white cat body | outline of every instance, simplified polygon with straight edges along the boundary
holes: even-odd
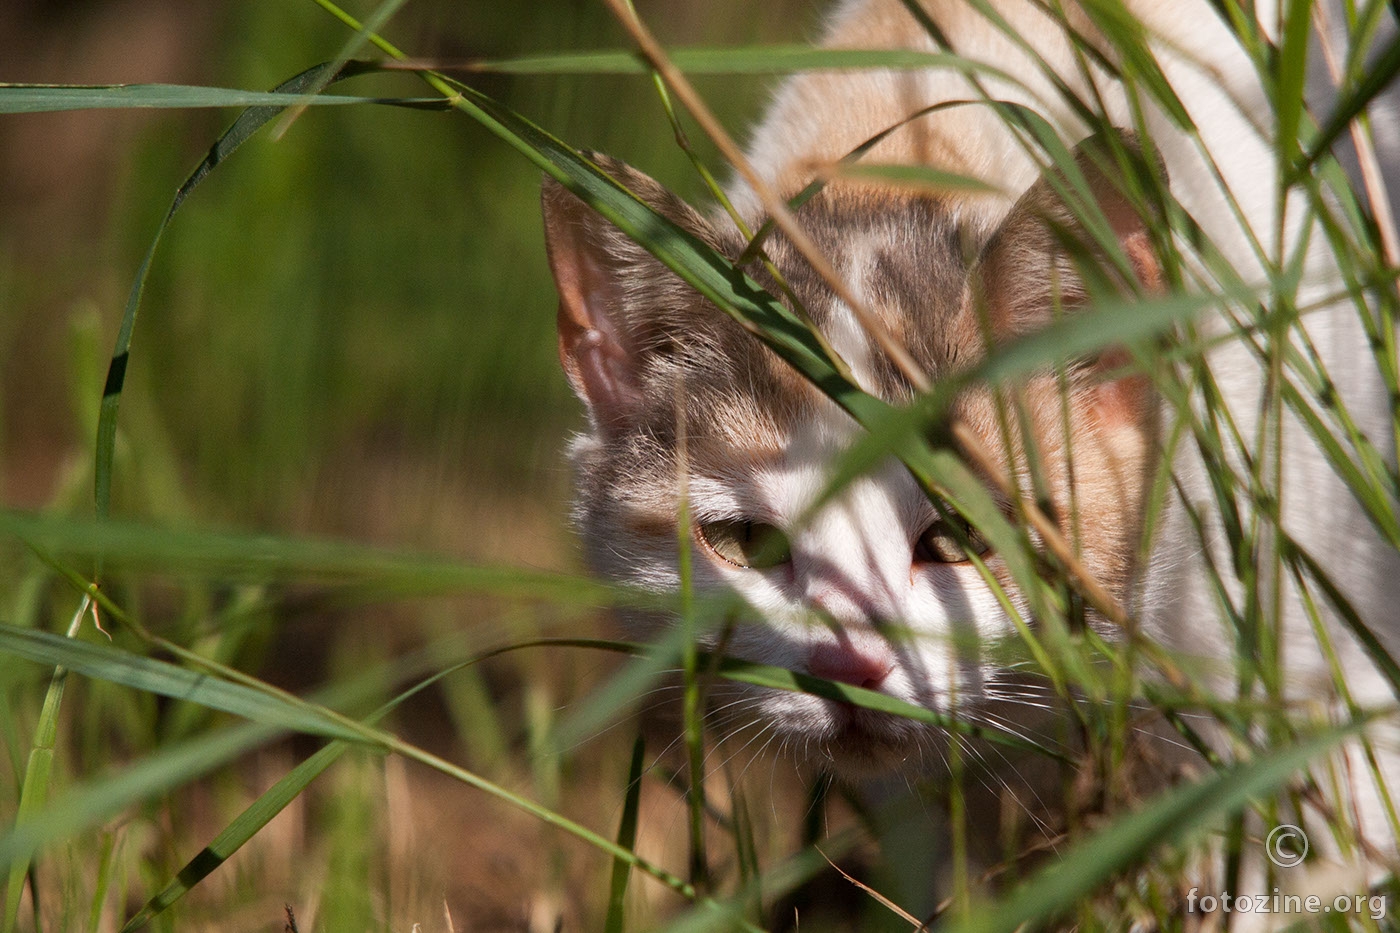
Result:
[[[580,480],[578,516],[592,565],[612,578],[662,590],[677,587],[675,517],[683,467],[687,507],[696,522],[696,585],[737,590],[764,620],[736,627],[725,648],[737,656],[864,687],[1019,735],[1040,735],[1051,691],[980,647],[1018,638],[1011,612],[1035,620],[994,552],[986,564],[1007,593],[1005,604],[949,534],[948,521],[904,468],[891,459],[812,512],[842,453],[862,435],[855,422],[560,187],[545,188],[552,269],[560,286],[561,358],[593,421],[572,449]],[[834,181],[796,215],[852,293],[935,379],[984,354],[976,307],[983,297],[1008,334],[1024,332],[1027,307],[1049,322],[1047,271],[1055,261],[1044,218],[1057,210],[1046,171],[986,98],[1021,105],[1049,121],[1070,148],[1090,133],[1061,90],[1101,105],[1112,126],[1139,129],[1164,167],[1175,199],[1225,258],[1239,281],[1216,281],[1207,262],[1181,243],[1188,291],[1268,294],[1266,267],[1310,237],[1297,301],[1312,348],[1361,433],[1390,458],[1395,450],[1387,392],[1356,309],[1336,296],[1342,284],[1326,244],[1295,193],[1278,234],[1279,173],[1270,108],[1252,63],[1207,0],[1127,0],[1194,133],[1145,93],[1132,97],[1035,2],[989,0],[1010,36],[965,0],[924,0],[923,9],[949,44],[942,50],[899,0],[849,0],[836,7],[822,44],[830,47],[948,51],[986,68],[816,71],[786,79],[753,132],[746,158],[766,187],[785,200],[866,141],[899,126],[862,157],[865,162],[925,166],[988,182],[997,194],[955,187],[931,197]],[[1173,478],[1145,560],[1136,559],[1148,483],[1178,412],[1134,383],[1032,381],[1024,391],[1054,498],[1078,494],[1082,562],[1120,599],[1146,635],[1183,659],[1222,698],[1234,697],[1236,638],[1211,577],[1214,566],[1232,600],[1243,596],[1211,481],[1211,470],[1235,469],[1259,452],[1283,475],[1281,506],[1287,536],[1316,560],[1387,649],[1400,650],[1400,562],[1300,419],[1285,413],[1282,439],[1269,437],[1268,362],[1211,310],[1199,322],[1211,377],[1245,447],[1208,466],[1188,432],[1172,460]],[[847,776],[894,770],[908,778],[944,768],[947,738],[937,729],[800,693],[754,690],[735,721]],[[1284,701],[1343,714],[1332,664],[1358,707],[1393,708],[1392,687],[1312,582],[1307,600],[1291,578],[1280,581],[1277,619]],[[872,334],[781,236],[764,248],[863,389],[897,403],[913,393]],[[1394,855],[1395,834],[1357,743],[1319,772],[1378,855]],[[702,218],[634,170],[606,161],[603,166],[679,226],[733,257],[746,245],[723,215]],[[1143,227],[1099,176],[1090,179],[1142,285],[1159,287]],[[953,412],[993,450],[1002,445],[990,394],[971,392]],[[1400,781],[1394,716],[1370,732],[1381,775]],[[735,181],[727,194],[755,229],[768,209],[750,185]],[[1073,5],[1064,15],[1111,64],[1114,52]],[[757,544],[761,531],[783,533],[788,550],[769,561]],[[676,451],[677,387],[684,387],[688,454]],[[1311,606],[1336,651],[1332,661],[1318,644]],[[1238,745],[1206,728],[1206,739],[1233,753]],[[1204,516],[1206,548],[1190,511]]]
[[[1129,2],[1125,6],[1143,25],[1163,72],[1200,135],[1196,139],[1183,132],[1160,107],[1149,106],[1142,119],[1172,181],[1173,194],[1247,282],[1262,287],[1265,278],[1257,248],[1275,260],[1278,169],[1267,102],[1253,65],[1211,6],[1204,2]],[[966,3],[925,4],[957,53],[1010,75],[1016,82],[987,79],[981,91],[952,69],[797,75],[782,86],[754,131],[747,155],[758,175],[786,195],[819,164],[834,162],[865,140],[932,104],[992,97],[1025,105],[1052,120],[1068,143],[1086,132],[1037,62]],[[1319,560],[1391,651],[1400,647],[1400,556],[1377,536],[1350,490],[1295,418],[1289,417],[1282,446],[1285,528]],[[1040,170],[1003,118],[986,106],[967,106],[938,111],[911,123],[864,156],[870,161],[932,165],[992,182],[1011,197],[967,199],[958,209],[975,223],[997,224]],[[1226,661],[1233,646],[1202,563],[1199,538],[1173,495],[1132,608],[1153,637],[1186,653]],[[1305,326],[1340,395],[1363,433],[1382,451],[1394,451],[1386,392],[1355,310],[1345,305],[1312,314]],[[897,0],[847,0],[833,13],[823,44],[835,48],[911,48],[934,52],[939,48]],[[1243,437],[1255,436],[1267,365],[1240,342],[1232,339],[1209,354],[1212,373]],[[1331,677],[1296,589],[1288,582],[1282,628],[1292,698],[1305,702],[1331,693]],[[1086,82],[1061,27],[1030,2],[996,0],[991,5],[1074,92],[1088,98]],[[1378,708],[1394,704],[1394,693],[1354,639],[1334,627],[1340,663],[1357,703]],[[1186,496],[1209,514],[1210,490],[1205,466],[1191,445],[1185,445],[1174,470]],[[1336,293],[1341,286],[1323,246],[1309,252],[1301,305]],[[1096,92],[1114,123],[1132,125],[1125,94],[1101,71],[1095,71]],[[882,549],[903,556],[903,542],[870,522],[859,546],[879,560]],[[1285,254],[1296,248],[1305,207],[1296,193],[1290,201]],[[873,353],[871,337],[856,332],[837,345],[848,360]],[[729,195],[747,214],[762,213],[752,189],[737,181]],[[890,475],[884,482],[908,490],[907,476]],[[1367,823],[1387,836],[1379,812]],[[1234,672],[1222,664],[1222,686]],[[839,546],[829,537],[815,547]],[[858,284],[859,268],[846,274]]]

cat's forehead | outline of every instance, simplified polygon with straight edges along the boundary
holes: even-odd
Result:
[[[936,199],[890,189],[848,186],[827,189],[797,210],[798,221],[857,302],[894,341],[905,348],[927,374],[935,376],[957,363],[968,352],[961,346],[974,336],[963,323],[961,311],[972,246],[953,213]],[[855,313],[784,237],[775,234],[767,251],[816,325],[857,375],[863,388],[892,402],[908,397],[911,386]]]
[[[961,311],[967,279],[969,245],[955,218],[935,200],[899,192],[849,189],[825,191],[799,208],[796,217],[853,296],[894,341],[905,347],[924,373],[935,378],[974,354],[977,335]],[[724,353],[698,356],[694,383],[708,403],[709,422],[725,445],[755,443],[768,452],[779,453],[797,433],[809,433],[813,421],[828,422],[832,403],[771,352],[735,325]],[[837,354],[848,364],[861,388],[894,403],[909,398],[913,388],[862,321],[783,235],[774,233],[765,248],[788,287]],[[754,273],[775,295],[783,293],[776,282],[763,273]]]

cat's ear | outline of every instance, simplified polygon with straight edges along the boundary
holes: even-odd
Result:
[[[1141,179],[1153,176],[1146,158],[1133,133],[1118,132],[1111,141],[1105,136],[1089,137],[1074,150],[1076,168],[1084,180],[1083,190],[1076,187],[1057,169],[1051,168],[1021,196],[978,260],[979,284],[996,333],[1003,337],[1029,332],[1049,322],[1056,308],[1073,309],[1086,303],[1091,293],[1105,291],[1162,293],[1163,275],[1147,220],[1127,193],[1121,165],[1128,165]],[[1096,207],[1114,237],[1122,257],[1114,257],[1092,234],[1082,218]],[[1127,281],[1116,258],[1125,258],[1135,281]],[[1095,203],[1072,207],[1065,194],[1082,202],[1085,192]],[[1155,178],[1166,181],[1165,167],[1156,159]]]
[[[979,257],[972,282],[973,301],[980,301],[998,341],[1031,332],[1050,324],[1057,312],[1070,312],[1088,303],[1096,294],[1159,294],[1164,291],[1164,278],[1151,230],[1155,220],[1145,216],[1125,190],[1125,173],[1115,169],[1123,164],[1147,184],[1166,182],[1166,169],[1157,156],[1151,164],[1133,134],[1121,131],[1112,138],[1092,136],[1075,148],[1075,164],[1084,181],[1083,190],[1071,184],[1058,169],[1051,169],[1022,195]],[[1155,411],[1148,378],[1138,374],[1106,381],[1130,360],[1125,349],[1109,347],[1080,371],[1091,377],[1088,388],[1101,423],[1137,427]],[[1096,207],[1120,253],[1116,257],[1091,233],[1082,218]],[[1063,192],[1078,192],[1079,207],[1071,207]],[[1083,203],[1084,192],[1093,199],[1093,205]]]
[[[659,320],[682,283],[644,249],[554,179],[546,177],[541,193],[548,257],[560,299],[558,311],[559,352],[562,366],[576,394],[585,402],[595,426],[604,431],[617,429],[638,413],[644,402],[647,357],[665,350],[668,322]],[[653,179],[622,162],[596,153],[585,155],[654,210],[688,232],[710,243],[715,238],[705,218]]]

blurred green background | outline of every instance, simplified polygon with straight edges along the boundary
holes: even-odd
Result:
[[[539,222],[537,169],[463,115],[359,106],[307,109],[280,139],[263,130],[194,192],[167,231],[152,268],[136,329],[119,424],[112,517],[157,525],[331,537],[525,568],[580,570],[568,513],[567,435],[584,423],[556,361],[553,294]],[[0,506],[92,517],[92,461],[98,402],[123,307],[141,258],[177,187],[234,117],[234,112],[116,110],[0,117]],[[340,766],[174,912],[181,929],[280,929],[281,902],[295,903],[308,930],[417,920],[436,930],[444,902],[474,929],[535,929],[520,917],[596,916],[609,861],[530,819],[403,762],[367,759]],[[54,83],[165,82],[265,90],[338,52],[351,33],[309,0],[12,0],[0,5],[0,81]],[[224,583],[109,571],[103,587],[156,632],[299,692],[355,672],[444,631],[471,630],[480,644],[526,637],[542,613],[464,598],[438,600]],[[541,763],[534,753],[553,722],[610,663],[592,656],[523,653],[454,680],[403,709],[392,729],[609,834],[615,821],[631,733],[614,729],[588,762]],[[95,896],[103,929],[115,929],[257,794],[315,747],[303,740],[272,748],[48,853],[37,865],[53,927],[65,929]],[[704,190],[674,137],[648,77],[480,77],[469,80],[571,143],[621,156],[700,204]],[[626,45],[626,36],[601,3],[411,0],[384,32],[411,55],[450,61]],[[223,720],[181,705],[86,680],[69,685],[53,783],[54,798]],[[803,2],[642,2],[640,12],[669,45],[802,41],[818,28],[819,6]],[[7,622],[63,631],[76,605],[74,594],[13,541],[0,544],[0,603]],[[11,817],[49,672],[17,663],[0,672],[0,734],[9,762],[0,777],[1,825]],[[702,78],[696,83],[737,134],[760,106],[771,78]],[[345,93],[423,97],[426,86],[408,75],[356,79]],[[116,845],[111,896],[98,895],[96,853]],[[662,847],[680,807],[672,797],[651,850]],[[692,132],[697,150],[718,173],[712,147]],[[119,631],[117,644],[143,650]],[[363,17],[373,3],[346,6]]]
[[[535,169],[462,115],[357,107],[311,109],[275,141],[265,131],[214,174],[177,215],[157,256],[138,323],[123,414],[113,515],[274,531],[333,534],[548,565],[573,563],[564,521],[568,476],[561,458],[563,439],[582,419],[557,366],[553,334],[554,298],[543,253]],[[3,424],[0,493],[8,506],[85,508],[95,405],[123,304],[140,256],[178,184],[233,115],[215,111],[105,111],[3,118],[0,128],[0,418]],[[0,80],[79,83],[172,82],[263,89],[336,54],[349,32],[310,2],[61,2],[9,3],[0,14]],[[472,81],[570,142],[622,156],[692,198],[702,189],[675,144],[651,83],[643,77],[487,77]],[[450,60],[626,45],[625,35],[599,2],[462,3],[409,2],[385,32],[413,55]],[[673,45],[798,40],[815,25],[814,10],[781,3],[644,3],[647,20]],[[755,110],[769,81],[709,78],[701,87],[736,128]],[[347,93],[422,96],[427,90],[413,78],[376,76],[343,86]]]

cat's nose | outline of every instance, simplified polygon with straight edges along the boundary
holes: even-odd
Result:
[[[887,647],[876,643],[854,642],[848,638],[840,638],[834,642],[821,641],[811,647],[807,661],[807,670],[814,676],[870,689],[878,689],[894,666],[894,659]]]

